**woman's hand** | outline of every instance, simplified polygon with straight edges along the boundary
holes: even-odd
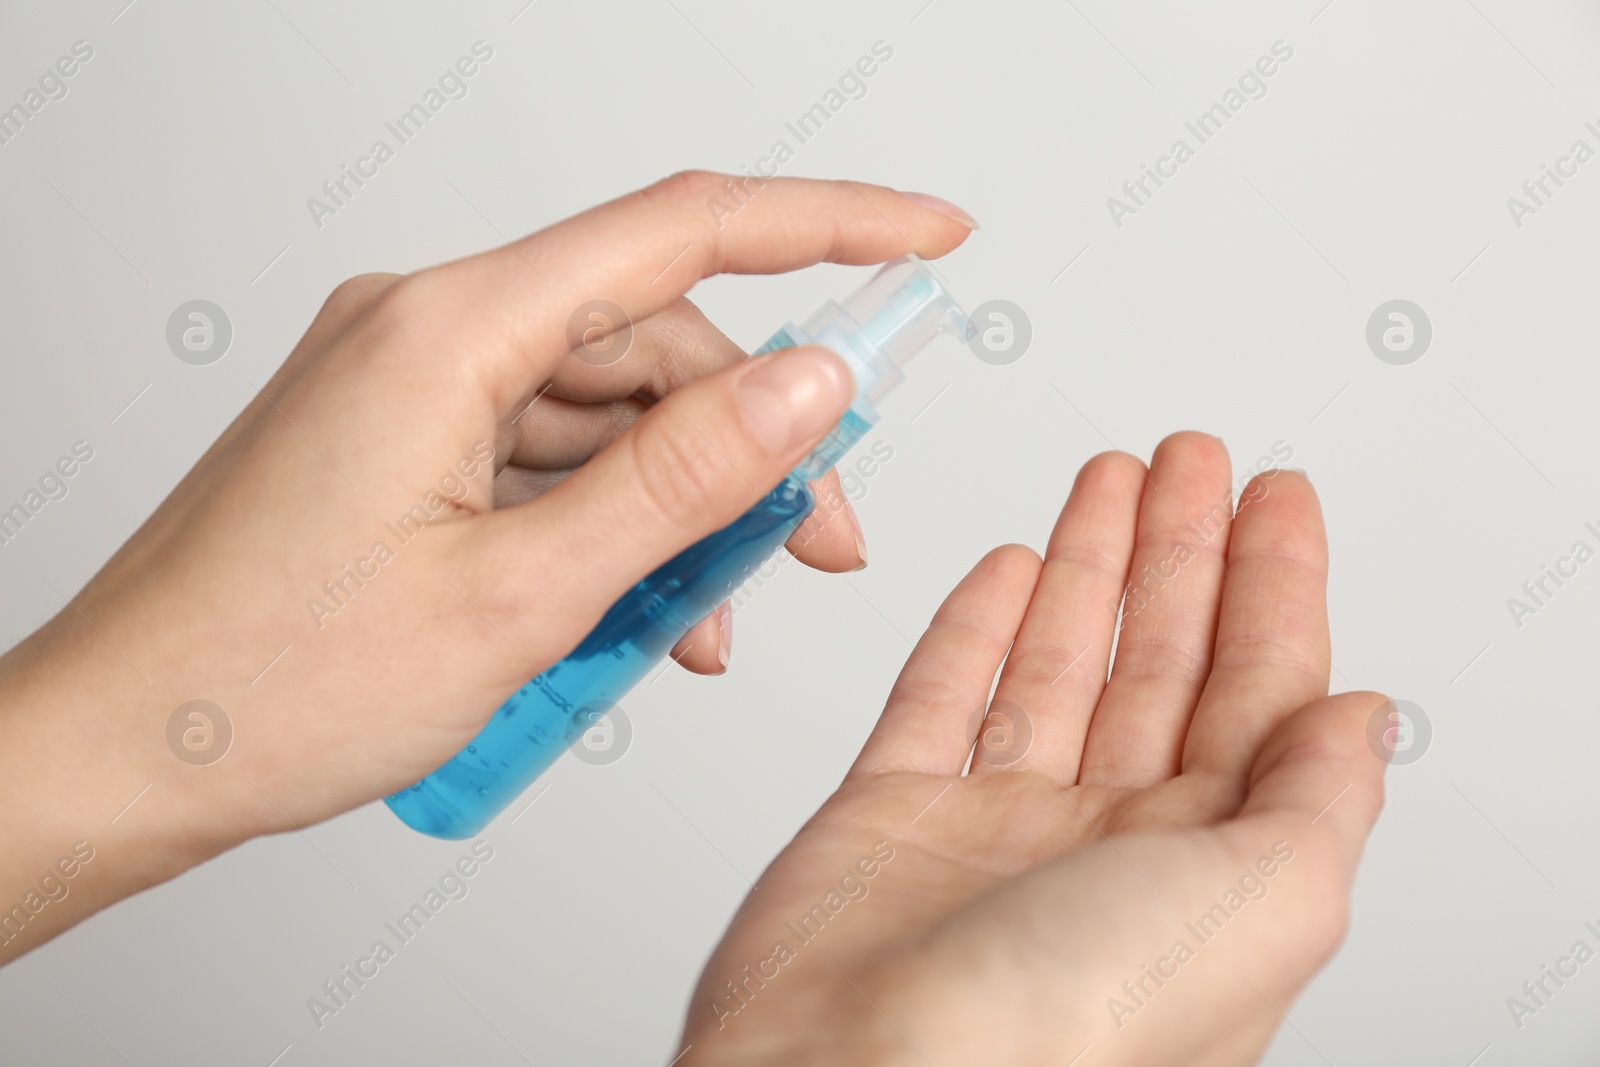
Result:
[[[496,452],[495,505],[502,508],[537,498],[597,453],[652,406],[690,384],[747,358],[747,354],[718,330],[687,298],[681,298],[626,331],[626,343],[614,335],[599,336],[591,324],[588,343],[575,350],[577,356],[559,366],[547,392],[543,392],[512,424],[502,426]],[[818,504],[787,545],[798,560],[826,572],[845,572],[866,566],[866,546],[860,524],[840,485],[837,472],[831,471],[812,485]],[[718,674],[726,669],[732,641],[732,613],[727,605],[695,626],[673,649],[672,659],[697,674]],[[596,311],[592,323],[605,321],[605,314]]]
[[[1306,982],[1342,939],[1355,866],[1382,802],[1383,764],[1368,746],[1365,729],[1384,698],[1363,692],[1328,698],[1327,547],[1316,495],[1302,475],[1277,471],[1249,483],[1234,518],[1227,453],[1216,438],[1189,432],[1164,441],[1149,468],[1127,454],[1104,454],[1084,466],[1041,559],[1017,545],[991,552],[949,596],[906,664],[879,723],[844,783],[763,875],[708,964],[690,1005],[682,1064],[1050,1065],[1087,1064],[1215,1065],[1254,1063]]]
[[[80,840],[91,850],[66,899],[43,907],[0,941],[0,960],[32,947],[85,914],[255,835],[306,826],[406,786],[439,766],[474,736],[505,697],[573,648],[621,593],[676,552],[733,520],[782,478],[839,418],[854,392],[850,373],[831,352],[801,347],[748,361],[681,296],[712,273],[779,273],[822,261],[869,265],[911,252],[934,258],[961,244],[970,226],[935,200],[859,183],[736,179],[688,172],[594,209],[503,248],[410,275],[358,277],[336,290],[282,368],[128,543],[57,616],[0,661],[0,901],[22,900]],[[197,768],[168,747],[168,719],[193,699],[220,706],[234,731],[225,760]],[[803,536],[809,562],[833,571],[859,564],[858,534],[838,507]],[[608,300],[634,327],[633,351],[614,364],[603,333],[581,309]],[[678,649],[693,668],[716,670],[725,633],[712,619]],[[706,204],[740,180],[749,198],[736,217],[716,222]]]

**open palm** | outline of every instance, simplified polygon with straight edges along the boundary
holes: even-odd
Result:
[[[1067,1064],[1253,1063],[1305,983],[1342,938],[1355,863],[1382,802],[1382,764],[1367,744],[1367,725],[1384,698],[1360,693],[1327,699],[1326,543],[1316,496],[1302,475],[1277,471],[1251,481],[1234,510],[1227,453],[1215,437],[1189,432],[1163,441],[1149,467],[1120,452],[1095,457],[1081,472],[1041,559],[1029,549],[1008,545],[989,554],[951,593],[912,654],[848,779],[761,877],[708,964],[690,1006],[682,1063]]]

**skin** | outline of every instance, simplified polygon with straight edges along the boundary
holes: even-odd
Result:
[[[94,850],[56,899],[0,946],[0,962],[30,950],[89,914],[255,837],[302,828],[388,794],[429,773],[469,741],[507,694],[568,652],[621,593],[663,561],[743,513],[838,421],[854,386],[833,354],[805,347],[748,360],[682,296],[701,277],[946,254],[970,234],[971,218],[941,200],[858,183],[773,179],[719,227],[704,206],[726,191],[724,176],[687,172],[492,251],[402,277],[368,274],[338,287],[279,371],[127,543],[57,615],[0,660],[0,902],[23,901],[81,840]],[[1133,560],[1169,550],[1177,519],[1227,496],[1227,459],[1213,439],[1184,434],[1162,446],[1149,473],[1129,456],[1102,457],[1085,468],[1045,558],[1011,545],[986,557],[936,617],[851,776],[767,873],[709,965],[684,1038],[697,1062],[920,1062],[907,1034],[944,1062],[1059,1062],[1090,1038],[1140,1062],[1240,1062],[1257,1052],[1278,1020],[1234,983],[1194,975],[1236,967],[1282,1008],[1336,943],[1356,859],[1381,797],[1381,768],[1362,738],[1373,695],[1318,700],[1326,691],[1325,551],[1313,493],[1298,475],[1281,475],[1127,624],[1110,685],[1103,685],[1117,600]],[[1296,850],[1270,888],[1114,1039],[1100,1036],[1106,993],[1280,838]],[[766,954],[783,918],[800,914],[881,840],[895,849],[863,898],[782,974],[780,986],[722,1020],[707,1007],[719,983]],[[821,570],[850,570],[866,561],[859,527],[830,475],[817,514],[790,546]],[[316,615],[308,602],[431,492],[432,517],[335,612]],[[225,758],[202,768],[175,758],[166,733],[175,708],[197,698],[222,706],[235,731]],[[599,297],[619,305],[634,325],[627,356],[601,367],[567,330],[573,310]],[[724,670],[731,636],[721,612],[698,625],[673,653],[691,671]],[[992,677],[1007,662],[973,773],[962,777]],[[1031,729],[1026,751],[992,738],[1015,728],[1020,707]],[[1211,1036],[1200,1060],[1177,1033]]]
[[[1091,1047],[1093,1064],[1253,1064],[1301,990],[1342,939],[1356,863],[1382,803],[1384,763],[1367,747],[1366,726],[1385,698],[1366,692],[1328,698],[1327,549],[1317,497],[1302,474],[1276,470],[1247,485],[1237,517],[1198,537],[1207,516],[1231,513],[1227,451],[1213,436],[1184,432],[1161,443],[1150,468],[1120,452],[1099,456],[1083,467],[1042,558],[1017,544],[994,550],[949,595],[910,658],[848,778],[764,873],[707,965],[689,1008],[683,1064],[1066,1064]],[[1147,566],[1168,578],[1116,627],[1112,606]],[[822,931],[793,925],[821,905]],[[1201,930],[1191,926],[1218,903],[1229,909]],[[985,707],[997,670],[1000,677],[981,732],[974,709]]]
[[[705,203],[725,194],[724,176],[689,171],[615,200],[501,248],[405,276],[361,276],[337,288],[283,366],[136,533],[62,611],[0,660],[0,901],[22,901],[78,840],[96,850],[65,899],[42,910],[0,948],[0,960],[28,950],[95,910],[257,836],[307,826],[386,795],[428,774],[470,741],[506,696],[570,651],[621,593],[675,553],[732,521],[782,478],[841,416],[855,389],[848,368],[829,351],[803,347],[748,360],[681,298],[694,283],[716,273],[778,273],[825,261],[869,265],[912,252],[942,256],[971,234],[968,224],[912,195],[862,183],[770,180],[733,220],[718,228]],[[308,604],[398,518],[457,474],[462,488],[402,545],[336,614],[315,616]],[[199,698],[221,706],[235,730],[226,758],[201,768],[175,758],[165,734],[174,709]],[[611,300],[635,324],[637,351],[605,367],[575,351],[568,320],[593,299]],[[796,546],[815,564],[836,571],[858,565],[849,513],[836,508]],[[693,668],[714,670],[705,623],[680,650]],[[495,469],[472,462],[493,448]]]

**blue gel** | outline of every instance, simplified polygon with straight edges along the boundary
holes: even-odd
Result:
[[[694,624],[714,611],[772,557],[812,511],[816,500],[808,484],[833,466],[877,421],[876,401],[903,378],[898,367],[940,332],[966,337],[970,329],[965,316],[922,262],[908,256],[886,265],[864,288],[843,303],[831,301],[801,327],[787,325],[755,354],[808,342],[829,346],[850,364],[857,381],[857,399],[835,428],[801,464],[740,518],[669,560],[618,600],[574,651],[509,697],[467,747],[422,781],[385,799],[388,806],[410,827],[438,838],[463,839],[476,835],[656,666]]]

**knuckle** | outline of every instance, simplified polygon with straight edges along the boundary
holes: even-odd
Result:
[[[362,314],[358,324],[362,334],[369,342],[366,356],[386,364],[395,361],[428,368],[430,374],[440,373],[444,365],[431,360],[418,363],[417,353],[442,340],[447,331],[456,300],[452,294],[450,280],[437,269],[431,269],[399,277],[374,296]]]
[[[456,301],[449,291],[449,281],[435,268],[395,277],[376,292],[351,322],[347,336],[351,340],[350,356],[386,373],[395,372],[394,368],[406,367],[419,376],[413,380],[420,387],[424,381],[434,386],[460,371],[462,364],[451,366],[425,356],[447,341]]]
[[[1128,579],[1129,553],[1123,546],[1112,547],[1104,544],[1087,542],[1070,541],[1065,543],[1052,546],[1045,560],[1046,566],[1064,567],[1069,569],[1080,569],[1094,575],[1124,583]]]
[[[1022,647],[1014,647],[1006,665],[1014,678],[1043,681],[1047,687],[1051,682],[1064,675],[1068,666],[1084,658],[1080,651],[1069,651],[1065,645],[1048,642],[1027,643]]]
[[[342,281],[330,291],[314,320],[314,325],[337,330],[353,321],[401,276],[387,273],[369,273],[354,276]]]
[[[1303,638],[1276,630],[1264,630],[1257,633],[1238,633],[1220,642],[1214,656],[1214,669],[1233,669],[1260,672],[1267,675],[1326,683],[1327,665],[1316,648]]]
[[[700,169],[688,169],[679,171],[659,180],[641,191],[641,195],[648,200],[659,200],[678,205],[692,205],[698,208],[704,200],[716,194],[725,180],[724,176],[712,171]]]
[[[1126,656],[1119,653],[1118,668],[1126,679],[1156,684],[1165,682],[1174,683],[1182,691],[1187,691],[1203,682],[1208,674],[1211,658],[1207,651],[1196,647],[1177,647],[1162,641],[1129,642]]]
[[[435,305],[438,283],[430,271],[400,277],[390,283],[372,300],[372,311],[375,317],[386,322],[406,322],[413,321],[428,308]]]
[[[929,722],[935,722],[939,712],[946,712],[958,707],[957,698],[948,684],[938,677],[932,677],[920,672],[906,672],[901,675],[892,686],[887,702],[889,706],[899,705],[918,709],[918,716]],[[980,710],[970,721],[969,739],[983,717]]]
[[[680,270],[697,278],[721,271],[721,249],[718,237],[719,228],[711,223],[715,217],[708,209],[724,195],[729,176],[706,170],[688,170],[675,173],[641,190],[638,195],[670,228],[679,232],[688,243]]]
[[[364,305],[402,277],[395,273],[373,272],[353,276],[339,283],[330,293],[324,304],[324,310],[340,310]]]
[[[708,321],[695,305],[685,296],[680,296],[634,326],[636,330],[654,335],[666,340],[678,340]]]
[[[973,611],[953,610],[946,606],[936,613],[928,628],[929,633],[937,632],[950,635],[961,642],[968,643],[980,648],[990,648],[999,644],[1001,640],[981,612]]]
[[[634,347],[649,363],[648,385],[657,395],[664,395],[683,385],[737,362],[745,356],[744,352],[717,329],[691,301],[681,297],[634,325]]]

